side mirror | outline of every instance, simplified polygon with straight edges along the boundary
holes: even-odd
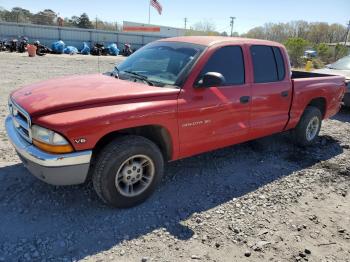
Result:
[[[224,84],[225,82],[225,78],[221,73],[215,72],[208,72],[197,82],[196,87],[209,87],[220,86]]]

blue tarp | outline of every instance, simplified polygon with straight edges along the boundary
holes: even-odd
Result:
[[[64,53],[67,54],[76,54],[78,53],[78,49],[76,47],[72,46],[66,46],[68,47],[64,48]]]
[[[90,54],[90,48],[86,42],[84,42],[83,45],[83,47],[80,52],[82,53],[80,54],[86,55]]]
[[[115,43],[111,43],[113,44],[108,45],[108,51],[110,55],[114,55],[115,56],[119,55],[119,53],[120,51]]]
[[[60,40],[61,41],[54,42],[52,45],[52,49],[54,53],[61,54],[64,52],[65,44],[64,42]]]

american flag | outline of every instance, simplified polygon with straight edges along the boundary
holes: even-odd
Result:
[[[150,0],[150,4],[157,10],[160,15],[161,15],[162,11],[162,7],[158,0]]]

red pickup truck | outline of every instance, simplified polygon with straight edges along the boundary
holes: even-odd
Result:
[[[82,183],[91,178],[96,192],[105,203],[115,207],[129,207],[144,201],[154,190],[162,178],[164,161],[171,161],[291,129],[294,140],[301,146],[311,145],[318,136],[322,120],[330,117],[338,112],[345,92],[345,77],[301,72],[292,72],[286,50],[281,44],[268,41],[238,38],[218,37],[179,37],[156,41],[147,45],[133,54],[110,73],[67,77],[30,85],[13,92],[9,98],[10,115],[6,118],[6,127],[8,135],[22,161],[29,171],[41,180],[53,185],[69,185]]]

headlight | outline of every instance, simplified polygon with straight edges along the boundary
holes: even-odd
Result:
[[[44,151],[51,153],[68,153],[73,151],[73,149],[69,142],[62,136],[59,134],[51,130],[42,127],[37,125],[33,125],[32,128],[32,134],[33,144]]]

